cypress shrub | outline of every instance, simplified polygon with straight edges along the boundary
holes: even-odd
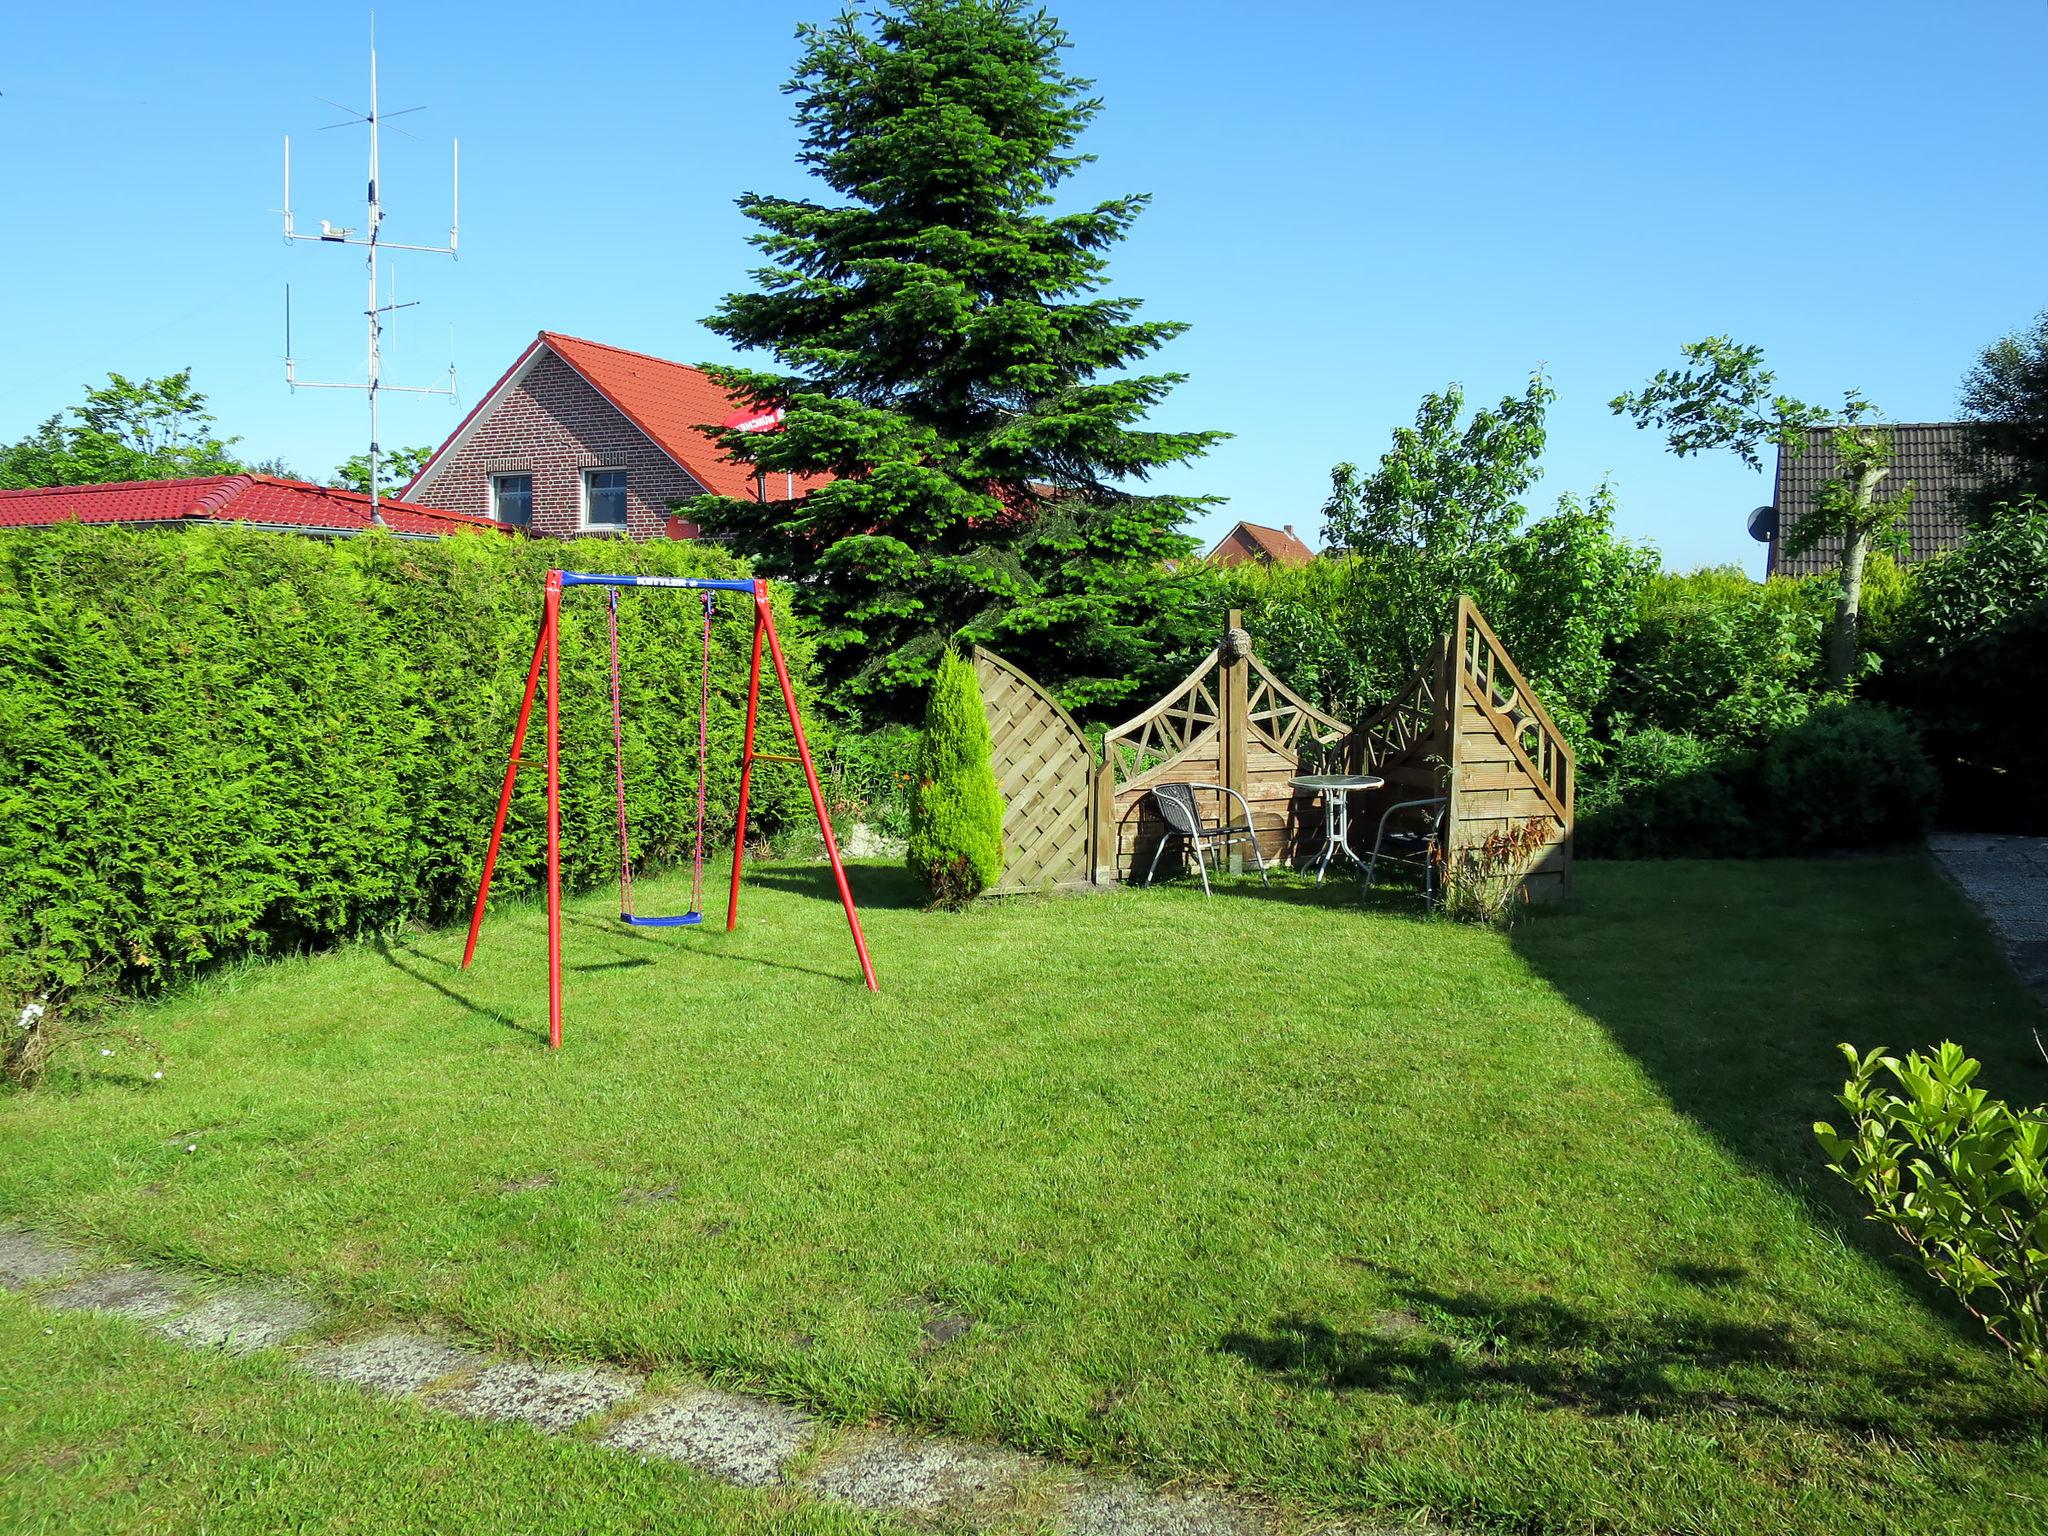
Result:
[[[930,691],[918,754],[907,854],[908,867],[925,885],[935,905],[957,906],[971,899],[1000,879],[1003,865],[1002,822],[1004,807],[992,767],[992,741],[973,663],[950,649],[940,660]]]
[[[211,959],[322,944],[412,918],[437,923],[462,915],[473,898],[551,565],[665,575],[745,576],[730,554],[697,543],[541,542],[472,533],[429,544],[374,534],[331,542],[229,527],[131,532],[71,525],[0,534],[0,949],[34,957],[42,984],[71,985],[89,968],[109,964],[127,984],[179,978]],[[702,609],[693,593],[621,592],[626,758],[637,863],[649,867],[688,856],[694,839]],[[567,595],[561,625],[564,882],[583,889],[617,874],[606,627],[600,591]],[[722,843],[732,836],[753,605],[725,593],[714,628],[707,835]],[[544,872],[543,732],[538,699],[497,875],[501,893],[536,890]],[[754,780],[757,828],[809,812],[798,770],[764,762]],[[794,751],[770,673],[761,712],[763,751]],[[785,620],[778,593],[778,624],[800,690],[810,670],[811,640]]]

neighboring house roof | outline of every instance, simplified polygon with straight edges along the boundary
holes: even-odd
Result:
[[[1894,448],[1891,472],[1877,487],[1877,496],[1895,496],[1910,482],[1914,491],[1907,523],[1913,562],[1961,546],[1970,531],[1962,510],[1961,496],[1981,483],[1978,475],[1956,467],[1966,427],[1956,423],[1890,424]],[[1833,427],[1809,428],[1805,452],[1798,454],[1779,448],[1773,501],[1777,511],[1777,529],[1770,541],[1769,574],[1797,576],[1825,573],[1840,567],[1841,538],[1823,539],[1817,547],[1797,557],[1782,554],[1783,537],[1812,509],[1823,484],[1841,473],[1841,462],[1832,445]]]
[[[1206,558],[1225,564],[1234,564],[1256,559],[1287,566],[1306,565],[1315,559],[1315,553],[1296,536],[1291,524],[1279,529],[1246,522],[1239,522],[1216,543]]]
[[[267,475],[239,474],[0,491],[0,527],[45,526],[67,521],[107,524],[149,524],[173,522],[236,522],[319,535],[355,534],[371,526],[367,494]],[[505,531],[492,520],[380,497],[379,509],[392,532],[408,537],[438,537],[467,527]]]
[[[719,423],[746,406],[694,367],[558,333],[542,331],[404,488],[408,494],[428,480],[441,460],[458,448],[501,398],[524,378],[543,349],[553,353],[584,379],[666,455],[714,495],[755,500],[756,472],[749,466],[728,462],[715,443],[696,428]],[[800,485],[822,483],[822,479],[797,478]]]

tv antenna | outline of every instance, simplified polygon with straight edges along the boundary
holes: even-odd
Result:
[[[385,391],[452,397],[456,394],[456,373],[452,355],[445,383],[431,386],[393,385],[382,380],[381,344],[385,315],[416,306],[417,301],[397,302],[395,296],[379,297],[379,251],[398,250],[457,256],[459,209],[459,140],[451,140],[451,226],[445,247],[395,242],[382,238],[383,209],[379,168],[380,125],[387,119],[423,110],[418,106],[380,114],[374,10],[370,17],[369,106],[367,114],[319,97],[350,116],[320,131],[363,125],[368,127],[368,172],[365,221],[360,230],[320,220],[318,234],[295,230],[290,183],[291,140],[284,138],[283,234],[287,242],[297,240],[367,248],[367,383],[306,380],[296,375],[291,339],[289,286],[286,290],[284,378],[289,388],[355,389],[367,392],[370,422],[368,469],[371,523],[384,526],[380,503],[379,395]]]

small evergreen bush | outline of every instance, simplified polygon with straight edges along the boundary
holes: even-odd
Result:
[[[1650,728],[1630,733],[1611,748],[1597,776],[1589,779],[1579,799],[1576,847],[1585,856],[1619,858],[1736,857],[1756,852],[1756,833],[1735,786],[1743,765],[1714,744],[1687,733]]]
[[[997,882],[1003,869],[1002,822],[1004,807],[992,767],[992,743],[979,685],[972,662],[950,649],[940,660],[930,691],[917,760],[907,855],[907,866],[925,885],[936,906],[959,906]]]
[[[1758,778],[1761,812],[1777,851],[1792,854],[1858,846],[1916,836],[1930,825],[1939,795],[1939,780],[1923,749],[1918,731],[1901,715],[1883,706],[1859,701],[1838,701],[1826,705],[1772,743],[1759,762]]]

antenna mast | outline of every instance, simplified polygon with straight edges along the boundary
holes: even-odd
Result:
[[[368,129],[368,171],[365,226],[360,236],[354,229],[334,227],[324,218],[316,235],[295,230],[291,204],[289,135],[284,140],[283,238],[367,248],[367,383],[301,380],[296,375],[290,337],[290,295],[286,289],[285,381],[289,387],[357,389],[366,391],[369,405],[370,431],[368,456],[371,523],[382,526],[378,396],[384,391],[453,397],[456,392],[456,373],[452,356],[445,383],[433,386],[402,386],[382,382],[381,345],[384,315],[415,306],[417,300],[399,304],[394,297],[379,299],[379,251],[400,250],[457,256],[459,209],[459,140],[451,141],[451,222],[447,245],[439,247],[386,241],[380,236],[384,214],[381,196],[379,158],[380,126],[383,120],[423,109],[416,107],[380,114],[373,11],[370,24],[370,105],[367,113],[352,112],[343,122],[326,126],[331,129],[364,124]]]

